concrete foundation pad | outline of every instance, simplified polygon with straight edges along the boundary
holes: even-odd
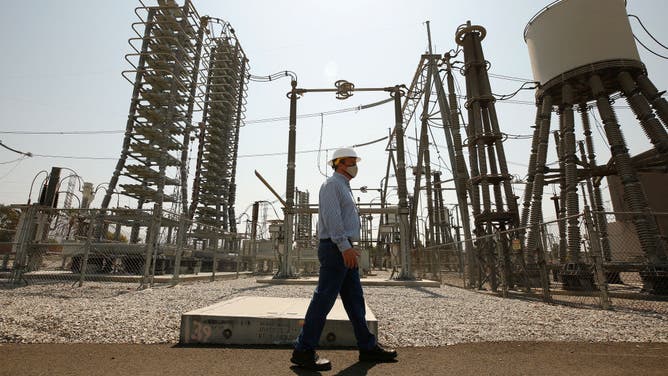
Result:
[[[415,287],[440,287],[440,282],[431,280],[400,280],[376,278],[361,278],[361,282],[363,286],[392,286]],[[316,285],[318,281],[318,276],[313,277],[289,278],[282,279],[269,277],[263,278],[259,278],[255,281],[259,283],[285,285]]]
[[[180,344],[217,344],[240,345],[291,345],[300,331],[310,299],[241,296],[206,307],[182,314],[181,319]],[[320,340],[320,346],[335,347],[357,346],[351,323],[350,323],[341,301],[338,299],[330,312]],[[370,331],[377,336],[378,326],[375,317],[367,305],[366,310],[366,320]]]

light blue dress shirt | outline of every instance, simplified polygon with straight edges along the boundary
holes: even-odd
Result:
[[[360,220],[359,215],[348,180],[345,176],[336,172],[321,185],[319,193],[318,234],[320,239],[330,239],[337,245],[338,249],[342,252],[352,247],[351,240],[358,241],[360,236]]]

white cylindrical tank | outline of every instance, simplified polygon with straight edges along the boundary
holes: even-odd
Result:
[[[565,72],[594,63],[613,60],[640,60],[625,8],[625,0],[562,0],[549,6],[534,17],[526,27],[524,37],[528,47],[534,79],[543,84]]]

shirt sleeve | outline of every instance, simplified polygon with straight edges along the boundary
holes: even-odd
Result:
[[[343,219],[341,209],[341,193],[335,184],[325,184],[320,191],[320,209],[322,212],[322,220],[326,228],[329,229],[329,234],[332,240],[337,246],[340,252],[343,252],[352,247],[345,233],[345,229],[343,223]]]

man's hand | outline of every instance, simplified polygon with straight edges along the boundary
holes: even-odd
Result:
[[[348,248],[350,249],[345,250],[342,254],[345,266],[350,269],[353,269],[358,267],[358,258],[360,255],[360,251],[357,250],[353,248]]]

